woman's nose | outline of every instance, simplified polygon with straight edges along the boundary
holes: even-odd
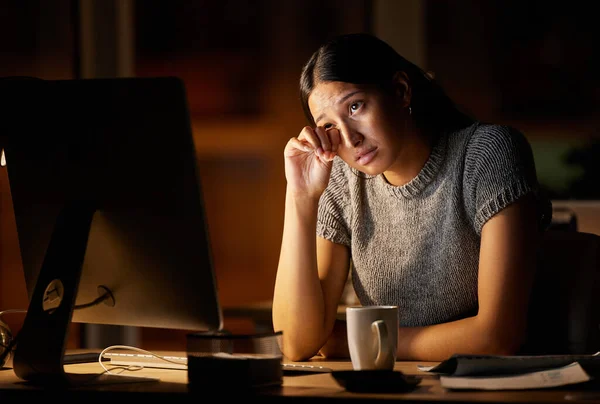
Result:
[[[347,127],[339,128],[345,147],[353,148],[357,147],[363,142],[364,136],[358,131],[353,128]]]
[[[347,130],[342,132],[342,137],[347,147],[359,147],[362,142],[364,138],[359,132],[352,130]]]

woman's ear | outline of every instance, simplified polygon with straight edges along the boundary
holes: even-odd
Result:
[[[401,107],[406,108],[410,106],[412,96],[410,83],[408,77],[406,73],[402,71],[399,71],[394,74],[393,81],[394,93]]]

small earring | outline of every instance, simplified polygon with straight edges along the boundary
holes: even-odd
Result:
[[[409,115],[412,115],[412,109],[409,105],[408,109]]]

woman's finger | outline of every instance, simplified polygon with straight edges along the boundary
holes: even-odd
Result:
[[[323,127],[320,126],[315,128],[315,132],[320,142],[321,148],[322,146],[323,151],[331,151],[331,142],[328,135],[327,130]]]
[[[321,145],[321,143],[314,129],[309,126],[305,126],[300,133],[298,137],[299,140],[303,142],[307,142],[313,147],[311,148],[318,149]]]
[[[336,152],[338,151],[339,145],[341,142],[341,136],[339,130],[335,128],[327,129],[327,133],[329,137],[331,144],[331,151]]]
[[[306,152],[310,152],[315,150],[313,146],[307,142],[299,139],[300,138],[292,137],[288,142],[285,149],[286,155],[296,155],[297,151]]]

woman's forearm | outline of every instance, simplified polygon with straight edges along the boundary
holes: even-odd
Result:
[[[443,361],[455,353],[474,354],[514,354],[518,348],[521,341],[521,331],[516,328],[506,327],[501,332],[497,327],[485,326],[480,318],[470,317],[461,320],[429,326],[419,327],[403,327],[399,328],[397,355],[398,360]],[[320,353],[327,358],[349,358],[347,338],[347,330],[345,321],[337,321],[333,332],[325,345],[321,348]]]
[[[273,322],[274,330],[283,332],[283,343],[282,350],[287,357],[293,360],[307,359],[317,353],[327,337],[324,325],[324,305],[323,294],[318,274],[316,244],[316,228],[318,201],[310,198],[295,197],[288,192],[286,197],[283,236],[279,261],[275,284],[273,303]]]
[[[421,327],[399,327],[397,355],[398,360],[443,361],[455,353],[474,354],[489,354],[506,355],[515,354],[522,341],[522,329],[507,327],[501,331],[496,328],[483,325],[481,319],[476,317],[471,317],[456,321]],[[328,341],[320,350],[321,355],[327,358],[349,358],[346,321],[338,320]]]
[[[485,324],[482,318],[475,316],[460,320],[423,327],[416,327],[400,328],[398,336],[397,359],[402,360],[415,360],[442,361],[454,354],[484,354],[505,355],[514,354],[520,345],[524,334],[522,328],[510,324],[500,325]]]

